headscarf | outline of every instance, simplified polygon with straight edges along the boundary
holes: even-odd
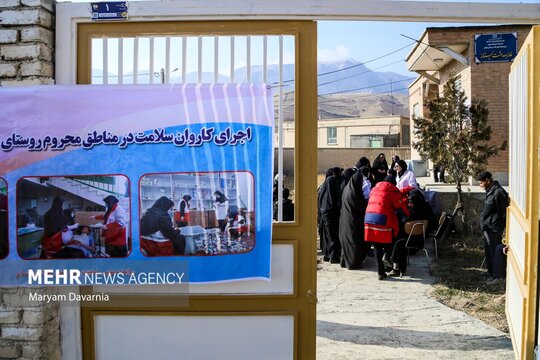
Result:
[[[349,182],[349,181],[354,174],[355,174],[355,170],[351,168],[348,168],[344,170],[342,174],[340,188],[342,192]]]
[[[63,215],[67,223],[67,225],[74,225],[75,223],[75,221],[72,215],[73,211],[73,209],[69,208],[63,210]]]
[[[332,171],[333,175],[335,175],[339,180],[341,177],[341,173],[343,170],[343,169],[339,167],[335,167],[331,169],[333,170]]]
[[[339,213],[341,202],[339,182],[338,178],[333,176],[329,176],[324,182],[321,188],[319,195],[319,208],[322,213]]]
[[[407,169],[407,165],[405,161],[403,160],[398,160],[397,163],[401,168],[401,170],[398,174],[399,177],[403,176],[403,175]]]
[[[388,165],[384,153],[380,153],[376,158],[373,163],[373,167],[374,169],[385,168],[386,170],[388,169]],[[381,158],[381,156],[384,156],[384,159]]]
[[[326,172],[326,174],[325,178],[327,178],[333,175],[334,173],[333,168],[329,168]]]
[[[370,161],[364,156],[358,160],[358,161],[355,166],[358,170],[359,169],[364,166],[367,166],[369,169],[371,166]]]
[[[158,200],[155,201],[151,208],[154,209],[158,209],[163,211],[166,212],[171,209],[174,205],[174,202],[165,196],[161,196]]]
[[[181,198],[187,202],[191,200],[193,198],[189,195],[185,195]]]
[[[55,213],[62,214],[62,210],[64,199],[58,196],[53,197],[53,201],[51,207],[49,211],[54,211]]]
[[[51,208],[44,214],[44,235],[49,236],[53,235],[63,229],[67,223],[67,221],[65,217],[62,209],[64,200],[61,197],[57,196],[53,198]]]
[[[397,184],[396,179],[393,175],[388,175],[383,181],[391,183],[391,184],[395,185]]]
[[[221,204],[228,200],[228,199],[223,193],[219,191],[215,191],[214,194],[215,195],[216,195],[219,197],[215,200]]]
[[[369,175],[370,171],[369,167],[365,166],[364,166],[360,168],[359,171],[364,177],[365,178],[367,179]]]
[[[107,206],[107,210],[104,216],[104,223],[107,224],[108,216],[109,218],[111,211],[112,213],[114,206],[120,201],[116,197],[112,195],[108,195],[108,196],[103,199],[103,200]]]
[[[392,169],[394,168],[396,163],[400,160],[400,157],[396,154],[395,153],[392,157],[392,161],[391,168]]]

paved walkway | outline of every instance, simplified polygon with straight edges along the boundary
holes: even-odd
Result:
[[[417,255],[411,257],[411,264],[407,275],[402,278],[388,278],[382,281],[377,280],[375,258],[368,258],[366,269],[354,271],[342,269],[339,265],[324,263],[318,273],[317,359],[329,360],[383,359],[513,359],[512,345],[508,336],[494,328],[464,313],[453,310],[439,303],[428,295],[434,278],[429,277],[424,257]]]

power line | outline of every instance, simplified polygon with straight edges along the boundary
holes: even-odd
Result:
[[[319,102],[318,101],[318,105],[321,105],[336,102],[342,102],[348,100],[353,100],[357,98],[364,98],[376,96],[394,96],[389,93],[384,92],[382,93],[360,94],[350,94],[353,95],[349,98],[345,99],[336,99]],[[408,88],[408,87],[402,87],[404,88],[394,89],[393,92],[409,89]],[[296,105],[293,103],[291,104],[286,104],[282,106],[284,107],[290,107]],[[318,97],[322,96],[324,95],[318,95],[320,96]]]
[[[335,73],[343,71],[370,63],[391,55],[411,46],[414,42],[398,49],[392,51],[388,53],[375,58],[371,59],[367,61],[363,62],[340,69],[327,72],[323,73],[317,74],[318,77]],[[290,79],[282,82],[284,83],[296,81],[294,79]],[[278,82],[274,82],[273,84],[278,84]]]
[[[353,91],[364,90],[382,86],[389,85],[389,84],[401,82],[408,81],[415,79],[417,77],[410,77],[412,78],[407,78],[397,81],[392,81],[385,83],[378,84],[366,87],[352,89],[339,91],[330,93],[322,94],[321,94],[317,96],[322,96],[331,95],[349,92]]]
[[[415,79],[415,77],[410,77],[412,78],[407,78],[397,81],[392,81],[384,83],[381,83],[369,86],[358,88],[334,92],[333,93],[319,94],[318,97],[322,97],[324,96],[340,94],[355,91],[371,89],[378,87],[382,87],[383,86],[401,82],[409,81]],[[398,90],[393,90],[395,91],[404,90],[402,89],[396,89]],[[290,93],[292,92],[290,92],[283,94],[285,95]],[[294,101],[294,98],[289,99]],[[286,99],[283,101],[287,101]]]
[[[389,93],[372,93],[370,94],[365,94],[353,95],[355,96],[350,98],[344,99],[337,99],[329,100],[321,102],[318,102],[318,105],[320,105],[341,101],[350,100],[354,98],[362,98],[381,95],[379,96],[389,96],[389,95],[393,97],[393,94]],[[408,88],[408,87],[402,87],[404,88],[394,89],[393,92],[409,89]]]
[[[322,84],[318,84],[318,88],[319,87],[332,83],[351,78],[357,76],[367,73],[372,72],[375,70],[382,68],[399,63],[400,63],[404,60],[399,60],[394,62],[371,69],[369,69],[360,73],[341,78],[323,83]]]

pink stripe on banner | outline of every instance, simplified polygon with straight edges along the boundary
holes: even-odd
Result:
[[[47,135],[59,137],[66,135],[85,137],[91,132],[96,131],[101,132],[106,130],[117,135],[157,128],[214,122],[247,123],[273,127],[273,119],[264,108],[272,98],[271,91],[264,85],[242,84],[227,84],[216,86],[208,84],[186,84],[180,85],[91,85],[0,88],[0,141],[4,141],[15,132],[25,137],[43,138]],[[63,153],[59,151],[29,152],[26,148],[17,148],[7,152],[0,151],[0,175],[15,169]],[[240,110],[241,106],[246,110],[245,114]],[[65,151],[69,151],[74,148],[67,147]]]

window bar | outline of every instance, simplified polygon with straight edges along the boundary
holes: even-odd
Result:
[[[202,83],[203,81],[203,76],[202,67],[203,63],[202,59],[203,53],[202,47],[203,49],[203,40],[202,36],[198,36],[198,83]]]
[[[104,85],[108,84],[108,40],[107,38],[103,38],[103,70],[102,77],[103,83]]]
[[[266,34],[263,38],[263,77],[262,79],[263,83],[267,83],[267,54],[268,38]]]
[[[169,36],[168,35],[165,39],[165,53],[166,51],[165,58],[165,68],[164,79],[161,80],[165,82],[163,83],[170,83],[170,73],[171,75],[170,68],[170,61],[171,55],[170,57],[171,40]]]
[[[247,83],[251,83],[251,36],[248,35],[246,38],[246,73],[247,71],[246,81]]]
[[[123,38],[120,37],[118,40],[118,84],[123,84],[123,72],[124,74],[123,67]]]
[[[150,84],[154,84],[154,38],[150,36],[149,41],[149,80]]]
[[[184,83],[186,82],[187,70],[186,66],[187,62],[187,40],[185,36],[183,36],[182,39],[182,81],[180,82]]]
[[[235,66],[234,62],[235,58],[235,37],[233,36],[231,36],[230,49],[231,53],[230,68],[230,81],[231,83],[235,83],[235,70],[234,72]]]
[[[134,44],[133,63],[133,84],[137,84],[138,82],[138,52],[139,46],[138,37],[135,37],[134,40]]]
[[[279,81],[278,89],[279,94],[278,101],[278,170],[278,222],[282,222],[283,216],[283,98],[283,35],[279,35],[279,67],[278,71]]]
[[[214,36],[214,83],[218,83],[219,81],[219,38],[218,36]]]

